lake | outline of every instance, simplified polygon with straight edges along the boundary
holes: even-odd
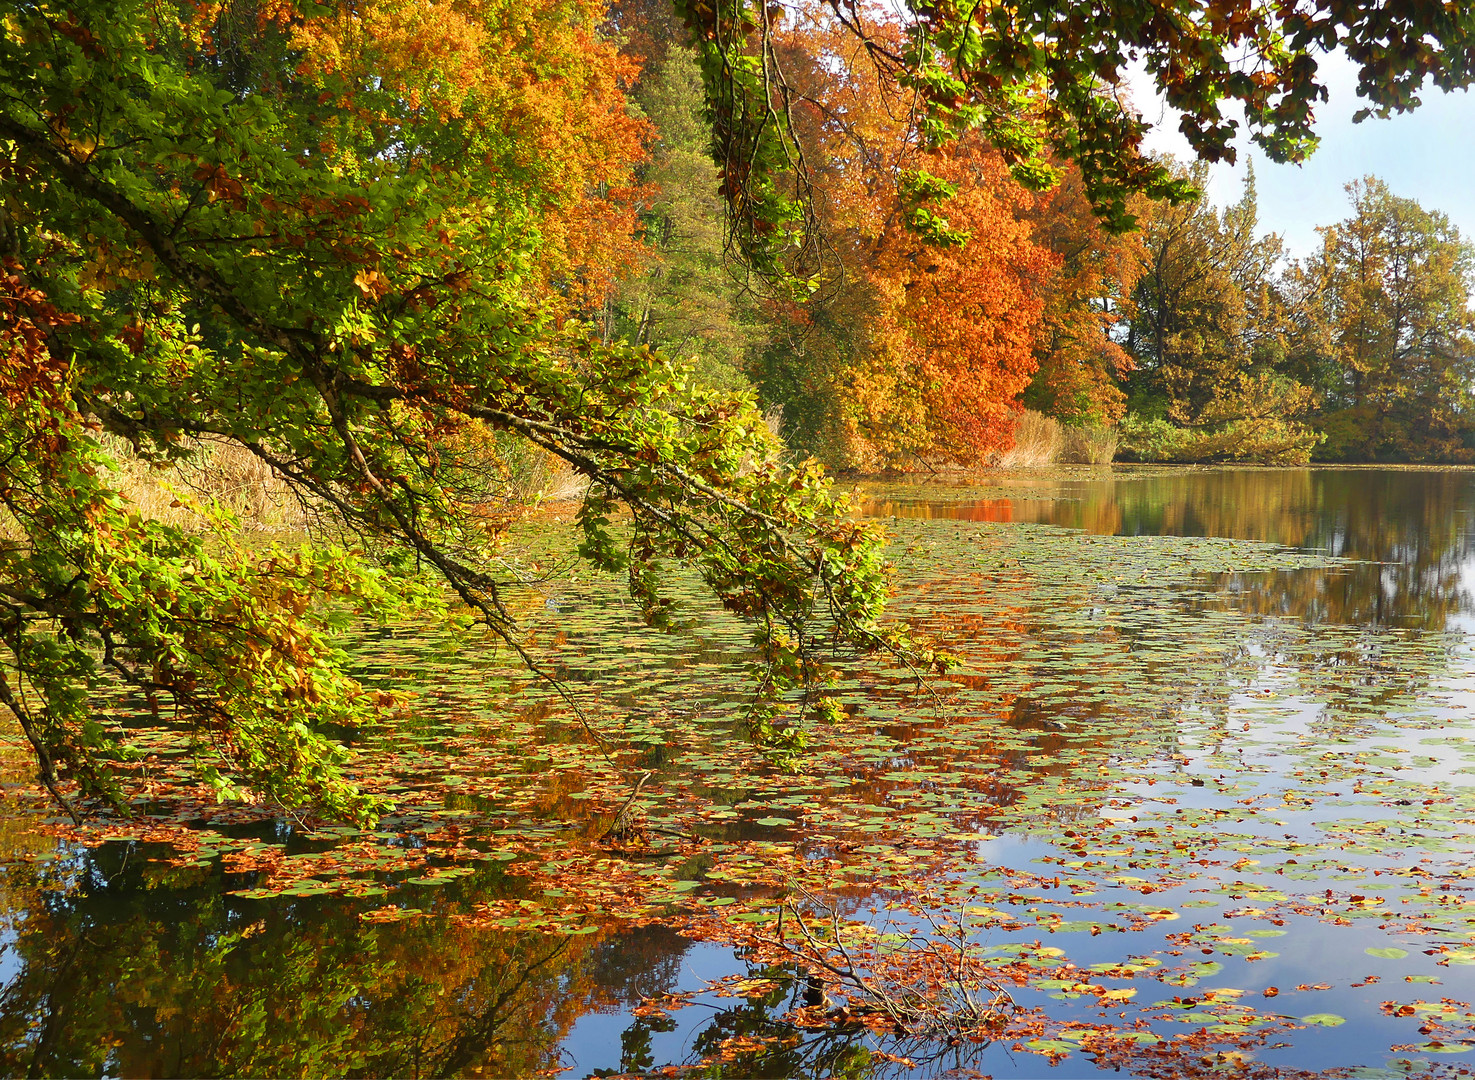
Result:
[[[104,719],[140,736],[135,817],[70,829],[30,788],[23,758],[10,754],[0,818],[0,1047],[7,1075],[704,1076],[1459,1076],[1475,1065],[1475,568],[1475,471],[1426,469],[1080,469],[942,482],[917,480],[864,487],[861,511],[888,524],[897,576],[894,610],[957,657],[947,675],[923,678],[895,663],[840,657],[831,690],[843,711],[788,760],[765,754],[741,736],[748,633],[681,578],[681,633],[647,631],[618,584],[569,567],[563,530],[541,526],[517,538],[517,555],[539,580],[515,601],[533,652],[583,714],[470,631],[418,626],[368,627],[350,644],[370,685],[415,689],[414,705],[383,731],[350,733],[363,783],[396,803],[373,831],[301,819],[260,806],[214,805],[190,772],[187,728],[157,730],[144,703],[120,695]],[[644,833],[624,844],[601,840],[640,775]]]

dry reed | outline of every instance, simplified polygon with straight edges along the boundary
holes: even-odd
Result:
[[[221,503],[238,517],[244,529],[300,531],[309,527],[314,518],[313,507],[244,446],[226,441],[203,441],[190,444],[188,457],[167,465],[152,465],[135,454],[125,439],[104,434],[102,448],[117,463],[106,479],[128,500],[140,517],[186,528],[201,525],[201,518],[189,507],[189,496]],[[495,440],[484,462],[468,462],[483,474],[479,499],[492,514],[516,517],[521,509],[547,502],[578,501],[588,489],[588,482],[559,457],[529,444],[504,438]]]
[[[194,441],[188,457],[167,465],[153,465],[136,455],[126,440],[108,434],[101,437],[102,448],[117,465],[106,478],[126,498],[141,517],[186,528],[200,523],[200,517],[188,505],[190,495],[220,503],[239,517],[243,527],[266,530],[297,530],[306,526],[308,510],[290,486],[274,474],[271,468],[244,447],[227,441]]]
[[[1060,453],[1063,443],[1062,426],[1054,419],[1032,410],[1024,410],[1019,417],[1016,428],[1013,446],[999,455],[994,464],[1002,468],[1041,468],[1054,464]]]

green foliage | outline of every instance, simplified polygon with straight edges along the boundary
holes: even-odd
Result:
[[[242,30],[223,9],[201,8],[189,19],[141,2],[28,7],[8,14],[0,44],[0,141],[7,244],[0,362],[3,540],[0,544],[0,637],[8,652],[0,698],[20,720],[54,790],[59,771],[108,797],[111,745],[97,738],[87,700],[103,679],[123,679],[197,729],[200,773],[221,791],[368,818],[378,807],[343,778],[336,730],[370,722],[386,701],[359,688],[330,640],[345,620],[437,606],[482,623],[515,650],[523,649],[488,501],[502,474],[488,440],[516,438],[566,462],[592,485],[580,516],[585,558],[621,573],[653,623],[669,616],[661,579],[668,560],[693,564],[725,605],[757,625],[759,725],[788,690],[815,691],[824,672],[816,646],[828,634],[865,646],[906,644],[877,627],[886,594],[878,530],[851,520],[847,503],[814,468],[784,469],[761,417],[743,395],[687,389],[685,373],[644,347],[605,343],[541,288],[547,261],[574,266],[548,209],[592,219],[619,208],[590,202],[637,152],[615,84],[621,64],[592,34],[592,7],[554,2],[532,7],[489,2],[432,25],[395,6],[282,8]],[[220,512],[204,505],[201,532],[142,520],[107,484],[94,432],[125,438],[145,461],[173,462],[202,437],[246,448],[324,516],[323,540],[294,552],[246,550]]]
[[[1264,321],[1255,301],[1265,289],[1280,254],[1278,239],[1256,237],[1255,194],[1252,177],[1240,202],[1220,213],[1203,198],[1179,207],[1158,207],[1143,227],[1142,272],[1133,295],[1134,309],[1126,344],[1138,364],[1128,383],[1133,411],[1151,410],[1150,401],[1177,423],[1190,424],[1251,365]],[[1207,173],[1201,165],[1188,175],[1196,185],[1202,183]]]
[[[1239,375],[1204,408],[1193,425],[1175,425],[1162,418],[1128,417],[1121,424],[1122,456],[1130,460],[1188,462],[1247,462],[1276,465],[1306,464],[1324,437],[1302,421],[1313,401],[1310,391],[1282,376],[1264,371],[1255,376]]]
[[[1471,308],[1475,254],[1444,216],[1394,195],[1374,177],[1349,186],[1354,211],[1348,219],[1322,229],[1322,249],[1312,257],[1279,270],[1279,241],[1255,236],[1253,176],[1241,201],[1218,215],[1207,205],[1159,209],[1143,232],[1146,250],[1127,347],[1140,363],[1128,382],[1134,421],[1123,430],[1125,454],[1141,461],[1249,460],[1301,463],[1309,452],[1328,461],[1466,461],[1475,455],[1475,402],[1469,390],[1475,374],[1475,315]]]
[[[905,172],[898,186],[901,203],[903,224],[912,233],[930,244],[941,248],[965,246],[973,235],[968,230],[954,229],[945,218],[923,204],[930,202],[945,202],[958,194],[956,185],[921,170]]]
[[[1282,250],[1277,236],[1257,237],[1256,191],[1252,172],[1239,202],[1219,212],[1202,200],[1188,206],[1158,208],[1143,231],[1143,272],[1134,294],[1135,308],[1126,345],[1139,364],[1128,380],[1132,414],[1122,426],[1122,453],[1127,459],[1145,461],[1240,461],[1270,464],[1304,464],[1324,440],[1310,419],[1319,403],[1320,374],[1304,362],[1305,290],[1297,288],[1296,272],[1278,274]]]
[[[1179,203],[1195,195],[1192,181],[1139,151],[1149,124],[1114,91],[1129,61],[1140,58],[1171,106],[1183,113],[1180,128],[1202,160],[1234,160],[1239,121],[1228,115],[1240,108],[1252,138],[1274,161],[1300,161],[1314,148],[1313,107],[1324,95],[1316,57],[1339,46],[1360,65],[1358,91],[1380,115],[1412,108],[1426,78],[1445,89],[1468,85],[1475,73],[1469,61],[1475,16],[1456,5],[1336,5],[1306,11],[1239,0],[1189,0],[1062,9],[1058,3],[1032,0],[1017,4],[927,5],[895,18],[853,2],[834,5],[834,16],[914,103],[923,144],[936,147],[968,131],[978,131],[1000,151],[1018,183],[1036,190],[1051,186],[1060,175],[1051,153],[1079,164],[1091,203],[1113,230],[1128,230],[1137,222],[1127,203],[1135,192]],[[757,0],[679,1],[676,6],[697,41],[714,127],[714,144],[733,218],[733,240],[750,258],[772,270],[817,258],[809,227],[807,167],[791,126],[797,98],[773,39],[783,9]]]
[[[774,25],[783,10],[761,3],[706,4],[700,0],[674,0],[673,6],[692,34],[703,82],[706,114],[712,128],[712,144],[722,181],[720,191],[727,205],[728,241],[745,263],[791,289],[802,289],[802,280],[819,259],[806,176],[792,168],[802,156],[787,122],[781,118],[770,83],[771,73],[778,65],[773,42]]]
[[[1209,430],[1185,429],[1161,419],[1144,419],[1130,415],[1121,422],[1118,460],[1181,463],[1240,463],[1290,466],[1306,464],[1323,437],[1305,425],[1270,417],[1248,418],[1229,422]]]
[[[607,306],[607,333],[633,344],[646,344],[693,366],[693,376],[703,385],[733,390],[746,388],[747,353],[762,339],[763,328],[743,300],[737,274],[724,253],[723,205],[717,190],[720,181],[710,155],[710,129],[705,121],[700,76],[692,50],[672,43],[659,63],[648,67],[632,96],[656,131],[649,164],[640,178],[651,194],[639,222],[646,248],[642,271],[620,285]]]
[[[1302,270],[1308,301],[1304,336],[1311,362],[1327,370],[1328,458],[1347,460],[1463,460],[1470,457],[1475,405],[1470,388],[1475,375],[1475,313],[1471,309],[1471,292],[1475,282],[1475,251],[1441,213],[1426,211],[1413,200],[1395,197],[1383,182],[1370,178],[1348,186],[1354,212],[1346,220],[1323,230],[1323,248]]]

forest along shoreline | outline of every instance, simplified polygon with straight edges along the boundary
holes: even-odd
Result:
[[[1018,474],[985,486],[909,484],[874,493],[870,511],[888,517],[899,570],[897,612],[936,633],[963,664],[921,692],[907,669],[842,671],[832,688],[841,709],[790,762],[732,736],[748,643],[744,627],[684,583],[679,612],[687,637],[646,629],[611,579],[551,573],[520,604],[531,640],[620,747],[611,761],[550,689],[466,636],[409,625],[359,630],[353,644],[365,682],[416,681],[414,704],[380,733],[360,733],[361,784],[397,803],[371,830],[215,800],[186,760],[187,728],[161,736],[137,767],[136,819],[106,818],[77,831],[11,778],[7,869],[15,1009],[61,977],[100,1009],[91,1053],[121,1037],[137,1072],[155,1052],[126,1038],[136,1020],[103,999],[109,963],[157,949],[208,987],[244,962],[344,933],[377,956],[476,954],[449,979],[528,978],[504,1009],[560,1018],[540,1039],[515,1051],[486,1038],[458,1066],[645,1070],[641,1054],[611,1057],[586,1008],[612,1008],[653,1065],[743,1070],[863,1058],[876,1071],[923,1070],[950,1046],[984,1074],[1031,1075],[1029,1063],[1075,1058],[1138,1069],[1256,1060],[1292,1076],[1302,1063],[1433,1062],[1471,1046],[1468,893],[1468,690],[1475,662],[1457,618],[1471,602],[1457,574],[1473,543],[1464,525],[1441,533],[1430,521],[1463,522],[1475,502],[1475,476],[1464,470],[1148,470]],[[333,1001],[321,956],[288,981],[270,964],[250,993]],[[113,924],[96,978],[54,968],[55,942]],[[368,1019],[383,1068],[422,1005],[413,993],[403,1012],[372,996]],[[245,1035],[237,1020],[176,998],[183,1025],[204,1024],[228,1045]],[[557,513],[527,532],[527,566],[564,566],[547,538]],[[434,1022],[449,1046],[492,1007],[474,994],[466,1011]],[[1365,615],[1393,555],[1403,591],[1377,621]],[[647,776],[624,832],[611,835],[636,776]],[[122,695],[109,719],[123,725],[149,704]],[[286,1034],[240,1059],[297,1053]],[[712,981],[681,974],[680,956],[701,954]],[[347,979],[365,975],[364,962],[332,953]],[[187,924],[168,928],[160,914],[183,903]],[[589,983],[578,998],[561,989],[576,970]],[[41,1052],[21,1033],[8,1053]],[[145,977],[146,995],[173,993]]]
[[[1336,83],[1380,121],[1475,82],[1475,20],[1460,5],[1176,0],[1172,4],[878,5],[738,0],[289,0],[171,4],[8,4],[0,41],[0,707],[8,724],[0,1052],[25,1075],[819,1074],[1045,1073],[1065,1061],[1156,1076],[1458,1075],[1435,1060],[1475,1051],[1466,888],[1470,851],[1467,473],[1300,468],[1333,462],[1475,463],[1475,250],[1448,216],[1373,175],[1351,176],[1299,258],[1264,225],[1254,172],[1217,203],[1206,162],[1305,161],[1326,129]],[[1297,466],[999,477],[986,469],[1118,462]],[[870,515],[836,478],[956,470],[983,479],[875,491]],[[1146,151],[1169,114],[1195,161]]]

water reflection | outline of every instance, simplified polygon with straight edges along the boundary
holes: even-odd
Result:
[[[855,870],[857,906],[875,874],[868,850],[919,875],[935,847],[901,851],[904,842],[1034,828],[1028,859],[1070,856],[1071,874],[1103,879],[1102,893],[1196,859],[1194,903],[1201,903],[1220,842],[1269,863],[1285,826],[1316,842],[1312,824],[1275,819],[1274,836],[1227,836],[1215,815],[1249,797],[1268,766],[1229,760],[1247,747],[1280,770],[1315,769],[1327,791],[1376,778],[1373,762],[1323,753],[1335,741],[1383,732],[1391,715],[1445,677],[1458,617],[1475,611],[1469,567],[1475,472],[1242,470],[1046,476],[1021,491],[903,490],[870,501],[869,513],[913,519],[903,541],[937,546],[907,561],[900,607],[955,643],[970,666],[951,681],[947,714],[917,705],[912,684],[871,675],[840,691],[858,721],[815,782],[758,777],[703,754],[724,732],[687,721],[739,679],[742,634],[717,625],[706,650],[634,636],[616,606],[543,610],[568,676],[653,717],[643,767],[660,771],[653,785],[732,807],[704,833],[717,842],[781,836]],[[797,1032],[783,1019],[796,989],[785,983],[763,997],[718,999],[668,1016],[636,1009],[646,999],[693,985],[694,954],[708,948],[701,977],[741,972],[742,960],[657,927],[573,936],[468,925],[452,917],[514,888],[496,867],[395,902],[424,905],[430,917],[403,922],[364,921],[365,903],[333,895],[254,901],[227,895],[255,881],[120,843],[51,860],[32,818],[0,810],[0,897],[8,927],[0,953],[0,1064],[8,1075],[183,1075],[504,1076],[573,1069],[643,1074],[713,1056],[708,1075],[884,1075],[909,1069],[871,1054],[858,1031]],[[527,741],[578,743],[572,725],[558,737],[547,704],[511,706],[510,676],[432,664],[415,642],[387,636],[377,643],[375,677],[392,684],[416,674],[440,685],[396,779],[406,801],[423,786],[436,796],[416,812],[466,814],[468,836],[505,811],[509,789],[522,815],[566,821],[590,817],[587,776],[573,755],[529,757]],[[927,518],[1063,526],[1102,536],[1224,536],[1327,551],[1352,565],[1152,580],[1187,550],[1141,560],[1128,583],[1111,578],[1128,547],[1069,548],[1048,528],[1032,539],[926,526]],[[1044,1058],[972,1060],[955,1048],[897,1046],[925,1073],[960,1067],[1053,1075]],[[759,824],[776,792],[792,793],[791,818],[832,809],[818,836]],[[1108,933],[1074,933],[1077,961],[1119,959],[1116,923]],[[1089,847],[1082,835],[1110,813],[1122,833]],[[1339,858],[1377,859],[1351,845],[1368,841],[1339,834]],[[443,791],[452,767],[468,771],[462,793]],[[1389,818],[1415,798],[1390,788]],[[655,705],[676,686],[684,698],[680,710]],[[1016,932],[1035,937],[1055,931],[1029,920]],[[465,712],[474,692],[492,719]],[[1066,916],[1090,915],[1070,891]],[[509,816],[501,831],[525,830],[527,817]],[[1304,853],[1295,873],[1323,871]],[[990,900],[1024,918],[1027,904]],[[1117,842],[1140,849],[1111,863]],[[1264,744],[1240,738],[1254,722]],[[1155,892],[1152,905],[1188,898]]]
[[[147,858],[143,846],[115,844],[39,863],[13,863],[2,878],[12,923],[3,951],[9,978],[0,999],[0,1070],[11,1077],[192,1076],[497,1077],[547,1075],[643,1075],[672,1061],[716,1060],[715,1074],[753,1077],[888,1076],[887,1059],[874,1056],[859,1026],[800,1033],[780,1017],[804,991],[788,970],[754,967],[749,973],[776,986],[762,996],[717,998],[671,1017],[657,1011],[631,1018],[630,1011],[647,1000],[702,984],[683,963],[694,943],[659,925],[590,937],[483,931],[443,917],[380,925],[361,919],[362,906],[331,897],[246,903],[222,894],[237,883]],[[566,1042],[579,1018],[616,1013],[607,1044]],[[467,879],[440,909],[463,912],[497,890],[493,880]],[[960,1050],[923,1046],[912,1048],[918,1063],[960,1062]],[[731,952],[715,949],[702,974],[715,978],[736,965]]]
[[[223,896],[221,879],[144,860],[131,845],[110,845],[55,864],[11,866],[4,877],[14,925],[6,956],[17,971],[0,995],[0,1071],[12,1076],[525,1076],[557,1064],[557,1045],[584,1011],[628,1006],[674,985],[686,941],[660,928],[629,933],[619,940],[479,930],[437,917],[381,926],[360,919],[360,906],[333,897],[254,903]],[[475,903],[488,883],[469,879],[455,906]]]
[[[871,516],[1049,524],[1107,535],[1215,536],[1266,542],[1320,552],[1366,564],[1335,572],[1224,578],[1220,586],[1235,592],[1246,610],[1321,623],[1444,629],[1452,616],[1475,614],[1475,593],[1468,575],[1475,546],[1470,517],[1475,503],[1475,470],[1301,469],[1269,470],[1131,471],[1041,478],[1021,485],[1021,493],[970,495],[966,487],[867,498],[864,511]]]

